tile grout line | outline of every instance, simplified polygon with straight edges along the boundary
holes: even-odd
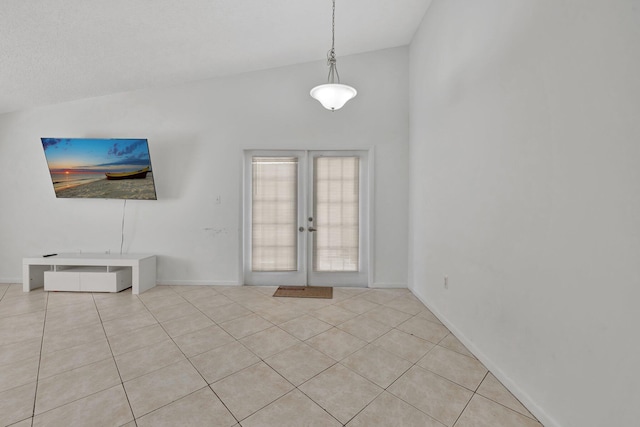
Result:
[[[520,412],[513,409],[482,394],[477,391],[480,387],[484,381],[491,372],[490,369],[489,371],[486,367],[484,368],[487,369],[487,372],[474,391],[472,397],[467,404],[456,420],[457,423],[457,421],[464,411],[470,402],[473,397],[477,394],[497,404],[502,406],[507,409],[511,411],[526,417],[533,420],[537,422],[540,422],[535,418],[533,418],[521,413]],[[449,330],[449,334],[440,340],[436,345],[457,353],[458,354],[468,357],[468,355],[461,353],[457,351],[444,346],[440,346],[440,344],[448,335],[452,335],[453,337],[457,339],[454,334],[450,331]],[[476,356],[467,349],[473,356],[474,357],[470,357],[471,358],[477,361],[483,365],[481,366],[485,366],[475,357]],[[447,378],[429,370],[429,372],[431,372],[443,378],[448,379]],[[516,399],[528,412],[528,409],[516,398]],[[511,392],[505,387],[505,388],[509,394],[515,398]],[[444,324],[440,323],[441,324],[444,326]],[[424,320],[428,320],[430,319],[426,319]],[[502,383],[500,383],[503,387]],[[460,385],[463,387],[465,386]]]
[[[394,394],[394,393],[388,390],[394,384],[404,375],[411,369],[415,367],[425,369],[417,365],[418,361],[425,357],[428,354],[436,347],[435,346],[430,349],[421,357],[416,362],[412,362],[413,364],[405,371],[400,375],[386,388],[384,390],[396,398],[407,404],[422,413],[426,415],[430,418],[437,421],[439,423],[441,423],[440,421],[430,414],[427,413],[401,397]],[[409,335],[416,336],[411,334]],[[431,342],[426,340],[424,341]],[[443,423],[442,424],[447,425]]]
[[[378,386],[378,387],[382,388],[382,392],[380,393],[373,399],[368,403],[349,420],[345,425],[352,421],[356,417],[361,413],[383,394],[386,392],[397,398],[394,394],[387,390],[407,372],[414,366],[412,365],[404,371],[394,380],[386,387],[382,387]],[[430,415],[418,409],[414,407],[414,408],[422,413],[424,413],[429,416]],[[413,407],[414,406],[406,402],[406,403]],[[345,366],[345,368],[350,369],[349,367]],[[358,373],[352,370],[355,373],[359,375]],[[405,400],[398,398],[403,401]],[[385,350],[381,348],[382,350],[387,351]],[[402,359],[405,360],[407,359]]]
[[[336,419],[341,424],[345,426],[350,422],[374,402],[381,395],[386,392],[388,388],[411,368],[411,366],[396,378],[388,387],[384,388],[358,373],[342,363],[342,361],[361,350],[369,345],[373,345],[382,350],[387,351],[382,348],[373,344],[374,340],[370,342],[352,334],[338,327],[340,325],[364,315],[375,310],[381,306],[386,307],[382,304],[373,301],[365,300],[378,305],[361,313],[354,312],[344,307],[340,307],[355,314],[355,316],[337,325],[333,325],[325,321],[310,314],[312,316],[318,320],[322,321],[341,331],[346,333],[358,339],[366,342],[365,346],[364,346],[344,357],[342,360],[338,361],[312,377],[308,379],[300,385],[302,385],[310,381],[331,368],[338,364],[348,370],[361,377],[372,384],[373,384],[383,390],[348,420],[344,423]],[[335,419],[336,418],[317,402],[301,390],[300,391],[299,386],[296,388],[313,402]],[[390,330],[381,335],[382,336],[397,328],[383,323],[386,326],[391,326]],[[332,357],[312,346],[316,350],[324,354],[328,357],[334,360]],[[345,299],[339,302],[345,302],[354,297],[354,296]],[[338,302],[331,304],[335,306]],[[407,360],[401,357],[400,357],[402,360]]]
[[[419,338],[427,342],[434,344],[434,346],[427,351],[419,360],[415,362],[407,361],[413,364],[400,375],[387,387],[383,390],[411,406],[422,413],[439,422],[441,421],[437,419],[432,416],[432,415],[425,412],[398,396],[389,391],[388,389],[413,367],[419,368],[429,372],[445,380],[472,392],[472,398],[475,392],[459,384],[454,381],[428,369],[424,368],[417,363],[424,358],[438,346],[440,342],[441,342],[452,332],[448,331],[450,332],[437,342],[439,343],[434,343],[430,341],[407,332],[406,333],[417,338]],[[399,332],[404,332],[396,327],[392,327],[391,331],[387,332],[388,333],[394,330],[401,331]],[[469,402],[465,406],[458,416],[458,419],[468,404]],[[482,382],[481,380],[476,389],[477,389]],[[417,314],[412,317],[413,318],[419,316]],[[488,374],[488,370],[485,374],[485,378]],[[400,326],[403,322],[402,322],[396,326]],[[402,356],[397,356],[405,360]],[[373,402],[372,400],[367,406]],[[407,321],[411,319],[410,317]],[[435,321],[431,323],[436,323]],[[445,348],[447,347],[439,346]],[[472,399],[470,397],[469,401]],[[469,356],[463,355],[467,357]],[[427,320],[429,319],[424,319]],[[460,354],[462,353],[457,353]],[[484,376],[483,379],[484,381]]]
[[[363,376],[346,366],[341,363],[343,361],[337,361],[327,354],[316,348],[312,346],[310,347],[317,351],[318,351],[328,357],[335,361],[333,364],[306,380],[295,388],[297,389],[313,402],[327,412],[331,416],[335,419],[335,417],[331,414],[323,407],[319,403],[314,400],[303,391],[299,389],[299,387],[315,378],[336,365],[339,364],[350,371],[359,376],[363,378],[367,381],[373,384],[382,389],[382,392],[380,393],[373,399],[368,403],[359,411],[351,418],[345,423],[343,423],[336,419],[339,423],[343,425],[343,426],[347,424],[351,421],[359,414],[382,394],[385,392],[388,392],[388,388],[394,383],[412,367],[417,364],[410,361],[406,361],[413,364],[408,368],[401,374],[387,387],[383,388],[378,385],[374,383],[369,379]],[[373,345],[379,348],[384,351],[386,350],[374,344],[363,339],[352,334],[339,328],[338,326],[350,320],[350,319],[344,322],[342,322],[337,325],[333,325],[323,320],[316,317],[311,314],[308,314],[315,319],[326,323],[333,327],[326,331],[322,332],[316,336],[328,331],[334,328],[346,333],[358,339],[366,342],[365,346],[362,347],[346,356],[341,360],[343,360],[356,353],[364,348],[368,345]],[[364,312],[359,314],[355,312],[356,315],[352,319],[354,319],[374,310],[379,307],[374,307]],[[435,420],[431,415],[427,414],[409,403],[405,402],[406,403],[413,407],[417,410]],[[392,326],[385,324],[385,326],[391,326],[391,329],[381,336],[385,335],[393,330],[399,330]],[[368,301],[378,305],[379,306],[384,306],[384,305],[367,300]],[[306,340],[299,340],[306,344],[307,340],[314,337],[310,337]],[[433,344],[435,345],[430,350],[425,353],[425,355],[429,353],[437,344]],[[346,301],[349,299],[354,298],[355,296],[343,300],[340,302]],[[275,355],[283,352],[287,350],[286,349],[274,354]],[[399,398],[393,394],[389,392],[393,397]],[[278,371],[274,369],[278,374],[282,376]],[[402,357],[397,356],[404,360],[407,360]],[[404,323],[403,321],[399,324]],[[269,365],[272,369],[274,368]],[[266,361],[264,362],[268,365]],[[415,335],[409,334],[413,336]],[[430,341],[424,340],[428,342]],[[287,379],[283,377],[285,380]],[[399,399],[403,401],[405,400]]]
[[[56,407],[47,410],[37,415],[39,416],[45,414],[61,407],[78,401],[82,399],[96,394],[105,390],[101,390],[87,395],[77,399],[68,402]],[[33,415],[30,417],[33,425],[35,417],[35,395],[34,398],[34,404]],[[36,384],[36,394],[37,392],[37,385],[39,382],[39,375],[40,365],[39,363]],[[46,314],[47,310],[45,308],[45,320],[42,327],[46,329]],[[103,360],[85,365],[79,367],[88,366],[92,364],[97,363],[107,359],[103,359]],[[61,374],[78,368],[74,368],[69,370],[61,372]],[[56,374],[46,378],[45,379],[53,377],[59,374]],[[41,356],[42,354],[42,350],[43,346],[41,344]],[[68,348],[73,348],[72,346]],[[48,301],[48,295],[47,298]]]
[[[12,284],[8,284],[5,288],[3,292],[2,291],[2,295],[0,295],[0,301],[3,301],[5,295],[11,285]]]
[[[464,412],[465,412],[471,401],[476,394],[477,389],[478,389],[484,380],[488,375],[490,371],[487,371],[482,379],[476,388],[473,392],[470,398],[454,422],[453,425],[455,427],[455,425],[458,421]]]
[[[167,335],[168,337],[181,352],[182,352],[173,339],[173,337],[171,337],[163,326],[161,322],[160,323],[154,314],[145,303],[146,302],[138,297],[140,296],[136,296],[139,302],[143,305],[145,309],[154,319],[157,323]],[[147,413],[143,414],[139,417],[136,417],[128,397],[128,395],[126,392],[126,388],[124,387],[124,383],[123,381],[122,384],[123,388],[127,397],[128,403],[129,403],[134,420],[134,422],[137,427],[137,420],[161,408],[169,405],[175,402],[176,401],[181,399],[186,396],[181,397],[180,399],[177,399],[166,404]],[[143,375],[130,379],[129,381],[139,378],[145,375],[153,373],[165,368],[168,366],[171,366],[171,363],[170,365],[164,366],[154,370],[146,373]],[[113,356],[116,367],[120,376],[122,382],[122,380],[122,378],[120,374],[120,370],[115,359],[115,356]],[[121,354],[125,354],[140,350],[141,349],[137,349]],[[175,290],[171,289],[173,293],[182,297],[182,296],[178,294]],[[187,396],[190,395],[202,389],[199,389],[187,395]],[[139,329],[142,329],[142,326],[141,328],[137,328],[129,332],[132,332]],[[167,306],[168,307],[179,304],[181,303],[178,303]],[[157,297],[155,298],[162,298],[163,296],[161,295]],[[149,347],[149,345],[146,346],[141,348]],[[184,300],[188,303],[190,301]],[[186,355],[183,354],[186,359]],[[154,326],[152,325],[147,325],[150,326]],[[106,332],[105,330],[105,334],[106,336]],[[180,362],[176,362],[174,363],[178,363]],[[206,384],[206,379],[205,382]]]
[[[238,371],[228,375],[215,381],[218,382],[249,368],[256,365],[261,362],[267,366],[278,375],[294,387],[293,389],[282,395],[253,412],[241,420],[243,421],[276,401],[289,394],[294,390],[298,390],[301,392],[295,384],[291,383],[288,379],[283,376],[266,361],[266,358],[272,357],[285,351],[297,344],[297,343],[273,354],[268,356],[264,359],[240,341],[243,339],[255,335],[273,327],[275,327],[293,337],[302,343],[303,341],[284,330],[278,325],[265,318],[258,313],[240,303],[236,302],[238,304],[249,310],[251,313],[256,315],[268,322],[272,324],[272,326],[265,329],[243,337],[240,339],[236,338],[219,325],[226,332],[230,335],[241,345],[259,359],[259,362],[254,363]],[[221,402],[226,406],[220,397],[214,392]],[[291,320],[301,317],[303,314],[301,311],[301,314]],[[286,306],[283,302],[281,306]],[[232,412],[233,417],[237,419]],[[238,423],[242,422],[238,419]],[[213,383],[208,386],[210,387],[211,387]]]
[[[506,409],[519,415],[540,423],[540,421],[535,418],[528,416],[505,405],[476,391],[474,394],[486,399],[496,404],[501,406]],[[491,372],[489,371],[488,371],[487,375]]]
[[[45,294],[46,303],[45,304],[44,317],[42,327],[42,336],[40,346],[40,352],[37,371],[36,376],[36,384],[34,394],[34,399],[31,419],[31,423],[32,427],[35,419],[36,414],[35,413],[39,380],[40,368],[42,360],[42,356],[44,339],[46,323],[47,313],[48,312],[49,294]]]
[[[111,353],[112,359],[118,373],[120,380],[120,384],[125,394],[134,423],[137,426],[136,418],[127,392],[121,375],[120,370],[116,362],[114,354],[104,326],[95,298],[94,293],[92,293],[92,299],[97,312],[99,317],[103,332]]]
[[[351,419],[346,423],[343,423],[339,420],[333,415],[325,408],[301,390],[300,389],[296,387],[296,389],[312,402],[319,407],[326,413],[338,422],[341,426],[345,426],[346,424],[351,421]]]
[[[198,373],[204,382],[205,382],[206,386],[193,392],[179,398],[160,407],[153,410],[146,414],[141,416],[145,416],[171,404],[192,394],[196,392],[205,388],[209,388],[212,392],[238,424],[240,423],[236,416],[230,410],[227,406],[217,394],[206,379],[180,347],[175,341],[173,337],[167,332],[162,323],[158,321],[154,313],[147,307],[145,303],[141,300],[142,304],[143,304],[158,323],[158,324],[163,330],[189,363],[194,370]],[[185,299],[185,301],[192,305],[195,308],[202,314],[210,320],[217,326],[219,326],[216,322],[211,319],[190,301]],[[157,372],[158,370],[166,368],[166,366],[153,371],[151,372]],[[184,297],[172,289],[175,294],[180,295],[184,300]],[[135,414],[134,417],[135,420]]]
[[[236,416],[229,409],[226,405],[213,389],[211,384],[208,385],[214,393],[236,420],[240,423],[278,400],[296,390],[297,390],[311,400],[315,404],[323,410],[330,416],[343,425],[344,425],[325,409],[314,400],[307,395],[295,385],[269,364],[266,359],[284,352],[298,343],[281,350],[265,358],[263,358],[241,342],[241,340],[258,334],[271,327],[275,327],[293,337],[301,343],[305,343],[306,342],[296,337],[280,327],[280,325],[274,323],[262,316],[251,308],[247,307],[241,303],[234,300],[234,302],[249,310],[251,314],[239,317],[246,317],[254,314],[272,324],[272,326],[260,331],[245,336],[241,338],[236,338],[214,321],[218,326],[235,339],[235,341],[241,345],[260,360],[222,378],[217,379],[215,382],[219,382],[229,377],[252,367],[260,363],[261,362],[271,369],[275,373],[291,385],[293,389],[256,410],[241,420],[238,420]],[[337,360],[336,362],[307,380],[299,385],[301,385],[307,382],[339,363]],[[299,315],[289,320],[294,320],[306,314],[302,310]],[[284,308],[286,303],[281,303]],[[195,366],[193,367],[199,372]],[[316,319],[321,321],[321,319]],[[335,361],[332,357],[331,359]]]

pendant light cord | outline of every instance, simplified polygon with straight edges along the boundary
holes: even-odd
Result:
[[[335,40],[335,0],[333,0],[332,19],[332,51],[334,50]]]
[[[332,45],[327,55],[327,62],[329,69],[328,82],[332,84],[335,83],[336,78],[339,85],[340,79],[339,74],[337,70],[335,48],[335,0],[333,0],[332,19]]]

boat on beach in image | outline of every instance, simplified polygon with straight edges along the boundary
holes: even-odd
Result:
[[[107,180],[112,180],[135,179],[144,179],[149,171],[150,167],[146,167],[139,170],[127,172],[111,173],[105,173]]]

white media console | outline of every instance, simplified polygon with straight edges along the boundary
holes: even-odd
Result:
[[[43,287],[48,291],[77,291],[100,292],[117,292],[132,286],[132,293],[137,295],[156,286],[156,256],[147,254],[79,254],[60,254],[48,257],[33,257],[23,258],[23,291],[28,292],[32,289]]]

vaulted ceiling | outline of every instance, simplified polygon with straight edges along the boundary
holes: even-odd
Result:
[[[0,113],[72,100],[150,87],[173,84],[324,59],[331,43],[331,0],[3,0],[0,4]],[[336,0],[336,50],[339,56],[405,45],[410,42],[432,0]]]

